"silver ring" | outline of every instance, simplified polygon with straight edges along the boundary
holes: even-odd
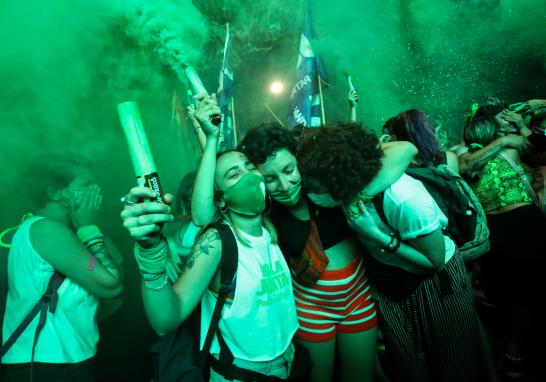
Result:
[[[130,201],[128,198],[128,194],[126,195],[124,195],[120,200],[122,204],[127,205],[131,205],[136,204],[136,202]]]

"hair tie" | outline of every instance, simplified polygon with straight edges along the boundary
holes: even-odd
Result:
[[[469,118],[473,118],[474,117],[476,113],[479,108],[479,104],[478,103],[474,103],[471,105],[471,109],[469,114],[468,115]]]

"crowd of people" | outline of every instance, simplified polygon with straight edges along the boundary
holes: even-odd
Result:
[[[198,96],[191,114],[204,150],[197,170],[183,177],[176,197],[166,193],[165,203],[152,202],[156,192],[146,187],[133,187],[123,199],[122,223],[135,241],[134,255],[142,277],[142,297],[147,318],[160,338],[153,351],[157,354],[154,380],[175,381],[410,381],[423,382],[525,380],[529,373],[530,340],[541,326],[536,321],[544,261],[540,240],[546,230],[544,180],[546,141],[546,101],[536,99],[510,106],[494,98],[471,108],[464,127],[461,145],[445,148],[437,137],[437,123],[422,110],[409,109],[385,121],[381,138],[356,122],[357,93],[349,93],[350,121],[312,128],[288,129],[276,124],[265,124],[249,129],[236,149],[218,152],[219,128],[211,122],[211,115],[221,114],[215,96]],[[31,171],[33,183],[28,189],[34,207],[19,225],[2,233],[0,242],[8,259],[8,289],[3,325],[1,381],[92,381],[98,333],[97,323],[120,307],[123,288],[123,257],[95,223],[103,199],[85,158],[74,154],[40,159]],[[483,320],[482,308],[494,309],[505,331],[499,340]]]

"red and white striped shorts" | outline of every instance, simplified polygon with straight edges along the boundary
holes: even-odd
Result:
[[[377,326],[377,320],[375,308],[362,260],[359,256],[343,269],[331,271],[325,271],[322,276],[312,288],[303,286],[293,279],[293,284],[298,318],[300,327],[295,336],[302,340],[312,342],[327,342],[334,338],[337,332],[346,333],[355,333],[367,331]]]

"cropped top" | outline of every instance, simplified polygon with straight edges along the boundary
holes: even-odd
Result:
[[[285,256],[296,258],[302,253],[310,233],[310,222],[296,218],[285,206],[273,201],[270,216],[278,235],[278,244]],[[340,207],[326,208],[320,207],[308,201],[310,216],[316,225],[324,251],[347,239],[352,235],[352,230],[348,227],[346,219]]]
[[[506,159],[499,156],[490,160],[484,167],[481,177],[471,185],[480,201],[486,213],[504,207],[519,203],[533,203],[533,199],[519,176]],[[522,163],[516,165],[523,171],[528,178],[531,184],[532,180],[531,170]]]

